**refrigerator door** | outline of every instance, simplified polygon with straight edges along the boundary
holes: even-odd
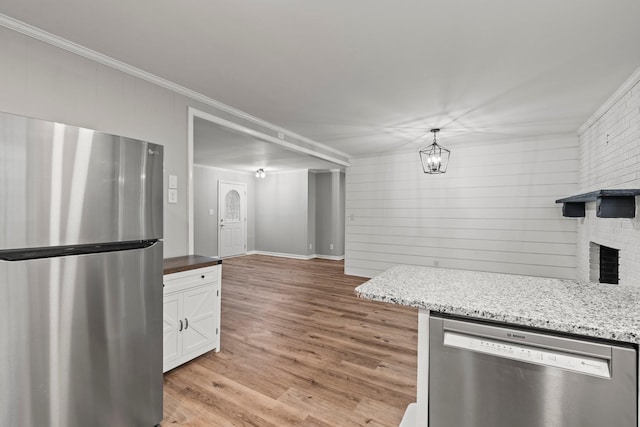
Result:
[[[0,392],[0,425],[26,427],[153,426],[161,422],[162,412],[162,241],[147,248],[94,254],[15,261],[0,261]]]
[[[163,150],[162,146],[61,124],[0,113],[0,228],[0,250],[153,239],[162,238]]]

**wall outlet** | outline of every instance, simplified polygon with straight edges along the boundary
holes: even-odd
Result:
[[[333,250],[334,249],[334,245],[332,244],[330,244],[330,250]]]
[[[173,189],[177,189],[178,187],[178,179],[176,175],[169,175],[169,181],[168,188]]]
[[[309,248],[311,251],[312,247],[312,243],[309,244]]]
[[[209,209],[208,211],[208,215],[212,216],[216,214],[215,213],[214,209]]]

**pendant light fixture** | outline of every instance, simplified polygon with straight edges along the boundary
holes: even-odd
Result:
[[[424,148],[419,152],[424,173],[429,174],[438,174],[446,172],[449,160],[450,150],[447,149],[437,144],[436,139],[436,134],[441,130],[436,128],[429,131],[433,133],[433,142],[431,145]]]
[[[263,168],[261,168],[256,171],[256,178],[265,178],[266,174]]]

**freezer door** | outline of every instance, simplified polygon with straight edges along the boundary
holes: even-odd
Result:
[[[17,261],[0,261],[0,410],[0,425],[25,427],[154,426],[162,420],[162,243],[158,242],[149,248],[96,254]]]
[[[162,186],[163,150],[162,146],[61,124],[0,113],[0,221],[0,250],[122,241],[157,239],[162,237]]]

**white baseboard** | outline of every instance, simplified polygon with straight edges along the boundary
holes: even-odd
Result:
[[[344,260],[344,255],[340,256],[326,255],[319,254],[315,254],[314,256],[315,258],[331,260],[339,261]]]
[[[417,407],[417,403],[412,403],[408,405],[408,406],[399,426],[400,427],[416,427],[418,426],[416,418]]]
[[[295,259],[310,260],[316,258],[320,259],[335,260],[337,261],[344,260],[344,256],[336,256],[316,254],[308,255],[293,254],[264,251],[258,251],[254,250],[246,253],[246,255],[258,254],[261,255],[280,257]]]
[[[256,254],[262,255],[279,257],[295,259],[309,260],[314,258],[314,256],[312,255],[302,255],[298,254],[280,253],[276,252],[260,251],[252,251]]]
[[[218,257],[224,260],[225,259],[229,259],[239,257],[252,254],[249,252],[245,252],[247,253],[242,253],[240,254],[227,256],[223,257]]]

